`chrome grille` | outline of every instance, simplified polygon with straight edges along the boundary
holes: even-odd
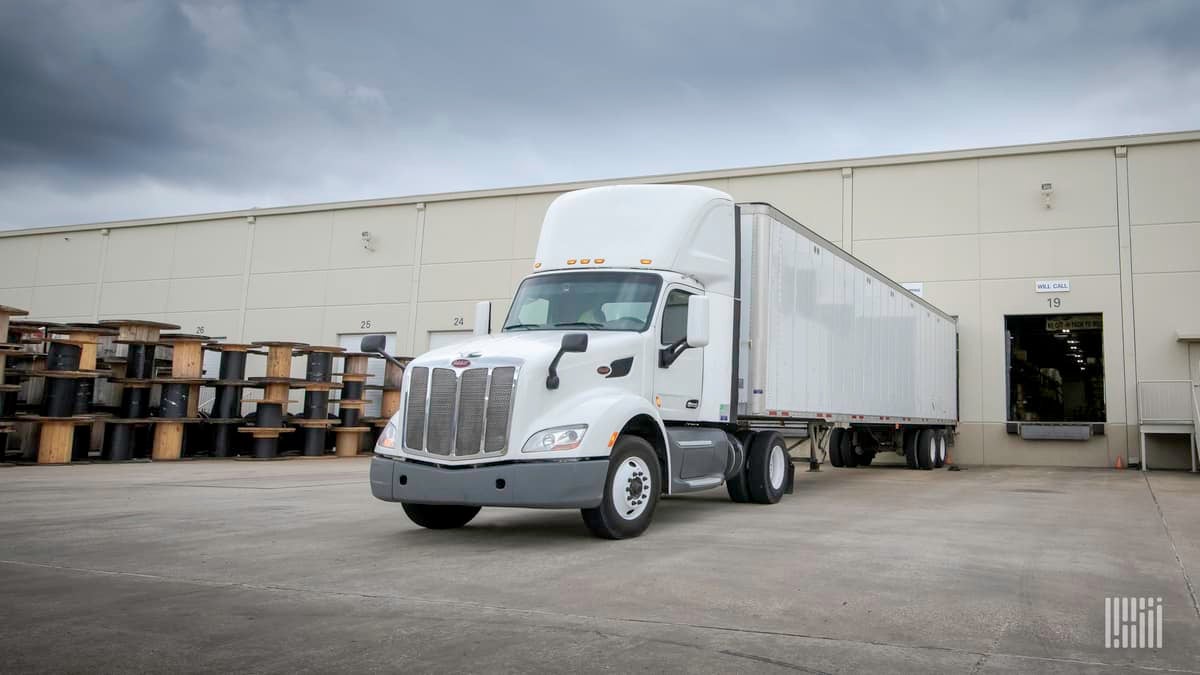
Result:
[[[460,377],[460,401],[458,413],[455,447],[457,455],[467,455],[479,453],[483,430],[488,372],[487,368],[474,368],[463,372]]]
[[[429,372],[428,368],[418,367],[412,369],[408,397],[405,426],[405,446],[415,449],[424,449],[423,439],[425,423],[425,411]]]
[[[443,456],[464,457],[502,452],[506,449],[510,415],[517,368],[512,366],[494,367],[478,367],[459,372],[446,368],[413,367],[406,399],[404,445],[410,450]]]
[[[486,430],[484,440],[484,452],[494,452],[504,449],[507,438],[509,415],[516,369],[512,367],[502,367],[493,369],[486,405]]]
[[[426,436],[426,450],[432,454],[447,455],[451,453],[451,442],[457,390],[457,378],[454,369],[434,368],[432,374],[430,387]]]

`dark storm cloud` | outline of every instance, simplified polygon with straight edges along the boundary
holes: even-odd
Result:
[[[701,2],[342,2],[96,1],[0,2],[0,228],[658,172],[1200,127],[1199,2]]]

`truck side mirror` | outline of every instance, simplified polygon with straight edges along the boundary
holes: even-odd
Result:
[[[473,333],[476,336],[484,336],[490,334],[491,305],[491,301],[481,301],[475,304],[475,319]]]
[[[364,353],[377,353],[381,354],[385,352],[386,346],[386,336],[381,334],[366,335],[361,339],[360,346],[360,351]]]
[[[587,351],[588,343],[588,335],[585,333],[570,333],[563,335],[558,353],[557,353],[549,366],[546,384],[547,389],[553,390],[559,388],[560,380],[557,371],[557,366],[561,358],[564,353],[582,353]]]
[[[694,348],[700,348],[708,345],[710,340],[709,307],[709,297],[701,295],[691,295],[688,300],[688,317],[686,330],[687,346]]]

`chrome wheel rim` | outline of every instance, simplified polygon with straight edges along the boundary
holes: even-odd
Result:
[[[946,440],[945,437],[939,438],[938,445],[938,459],[939,463],[944,463],[946,458],[946,449],[947,445]]]
[[[930,467],[936,466],[938,454],[938,440],[936,436],[931,436],[928,449],[929,463]]]
[[[768,469],[768,476],[770,484],[773,490],[777,490],[781,488],[786,474],[786,460],[784,451],[782,447],[777,445],[771,448]]]
[[[612,502],[619,516],[626,520],[634,520],[645,512],[654,488],[652,484],[649,468],[645,461],[639,457],[628,457],[618,466],[612,483],[611,496]]]

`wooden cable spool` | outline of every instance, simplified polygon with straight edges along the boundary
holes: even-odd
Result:
[[[345,349],[341,347],[327,346],[310,346],[298,351],[307,356],[305,380],[303,386],[305,390],[303,419],[294,419],[292,423],[303,429],[303,455],[309,457],[323,456],[326,452],[328,429],[339,424],[339,420],[329,418],[329,392],[340,387],[337,383],[331,382],[334,357],[343,353]]]
[[[14,377],[11,381],[7,371],[7,354],[21,351],[23,347],[18,343],[9,343],[9,324],[12,316],[25,316],[29,313],[25,310],[0,304],[0,462],[7,453],[8,436],[15,428],[10,420],[15,416],[18,392],[20,388],[19,380]]]
[[[221,352],[218,377],[207,384],[215,388],[215,397],[210,418],[208,423],[213,425],[213,457],[231,457],[236,455],[234,435],[236,428],[242,424],[242,396],[244,388],[254,384],[245,378],[246,359],[249,354],[264,354],[249,344],[217,343],[205,345],[204,349]]]
[[[253,426],[238,427],[237,432],[250,434],[254,440],[253,456],[257,459],[271,459],[278,456],[278,439],[280,434],[294,432],[294,428],[285,427],[283,418],[284,410],[290,401],[288,394],[294,383],[304,381],[291,378],[292,358],[296,349],[309,347],[306,343],[283,341],[261,341],[251,343],[256,347],[267,348],[266,377],[250,378],[254,385],[264,389],[263,398],[251,401],[256,404],[256,420]]]
[[[340,424],[334,431],[336,437],[335,452],[339,457],[356,456],[362,447],[364,435],[371,431],[371,427],[361,425],[362,411],[368,402],[364,399],[364,386],[369,377],[368,371],[369,359],[377,355],[358,352],[350,352],[343,355],[343,372],[339,374],[342,381],[342,391],[338,401]]]
[[[200,387],[204,384],[202,360],[203,345],[215,339],[208,336],[192,334],[167,334],[159,336],[159,345],[172,348],[171,373],[170,378],[155,378],[154,382],[162,386],[159,416],[150,420],[154,423],[154,437],[151,458],[158,461],[172,461],[182,458],[184,443],[184,429],[187,424],[199,422],[198,408]]]

